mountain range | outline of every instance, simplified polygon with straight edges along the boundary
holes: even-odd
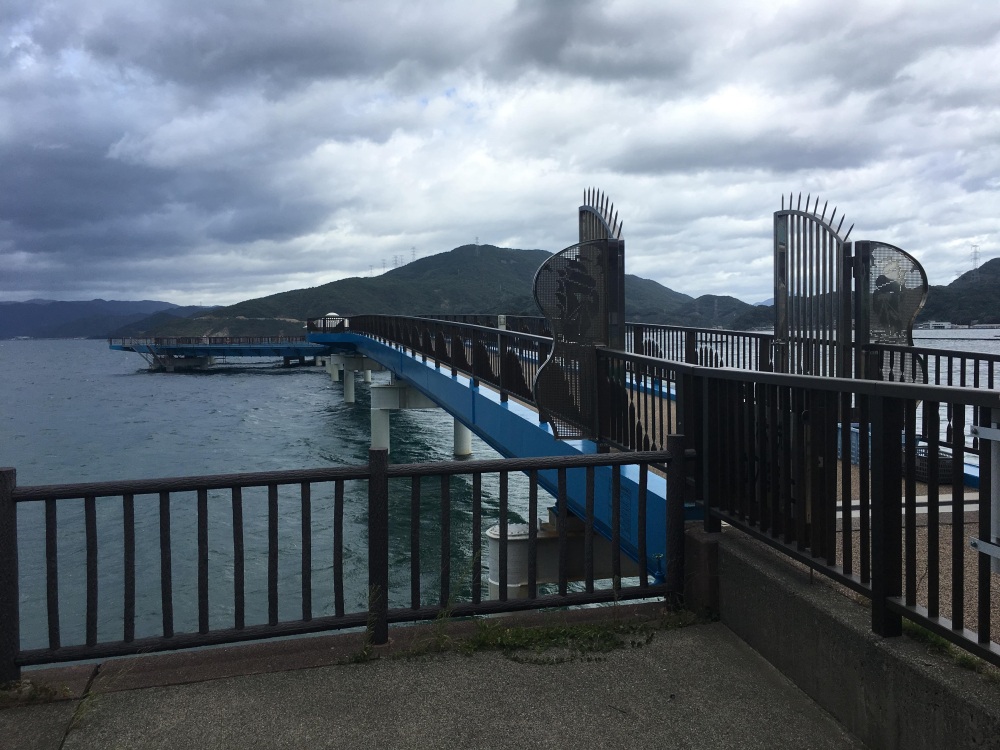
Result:
[[[319,286],[283,292],[222,307],[184,307],[161,301],[120,302],[116,301],[61,302],[46,300],[0,303],[0,337],[59,338],[173,335],[182,336],[299,335],[308,319],[335,312],[341,315],[372,313],[404,315],[473,314],[539,315],[530,290],[537,267],[552,254],[542,250],[522,250],[483,245],[466,245],[450,251],[421,258],[377,276],[348,278]],[[646,278],[625,275],[626,319],[635,322],[738,329],[766,328],[773,324],[773,306],[751,305],[730,296],[704,295],[695,299]],[[1000,322],[1000,259],[994,259],[945,286],[933,286],[919,320],[949,320],[957,324]]]

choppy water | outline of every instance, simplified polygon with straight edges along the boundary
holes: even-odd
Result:
[[[16,467],[18,486],[364,464],[367,460],[370,424],[368,387],[358,381],[354,406],[343,402],[343,387],[318,368],[285,368],[272,364],[218,366],[205,373],[150,373],[139,355],[110,351],[102,341],[0,341],[0,465]],[[26,649],[46,646],[43,508],[28,503],[19,507],[22,643]],[[60,619],[64,645],[83,641],[85,546],[82,501],[59,501]],[[100,585],[99,638],[122,638],[122,500],[110,498],[97,500]],[[176,632],[197,630],[195,497],[174,496],[171,510],[175,624]],[[137,552],[137,637],[160,634],[158,507],[155,496],[136,498]],[[438,409],[393,412],[391,462],[403,463],[452,459],[452,418]],[[211,627],[232,627],[232,551],[229,494],[211,496],[209,522]],[[247,623],[266,622],[267,517],[264,492],[244,491]],[[296,492],[279,496],[279,613],[282,620],[300,617],[301,506]],[[368,504],[365,486],[348,486],[345,499],[345,586],[348,612],[362,608],[366,598],[365,517]],[[313,586],[314,616],[332,614],[333,486],[313,493],[312,504]],[[409,493],[395,490],[390,532],[395,604],[403,604],[408,591]],[[457,561],[472,559],[468,529],[471,514],[467,482],[453,484],[453,556]],[[422,555],[429,572],[422,584],[429,602],[436,596],[435,561],[440,556],[438,523],[423,521]],[[496,522],[496,487],[485,479],[484,517],[487,524]],[[474,456],[484,459],[498,454],[474,437]],[[456,589],[468,584],[468,571],[453,563]],[[435,503],[432,490],[425,502]]]

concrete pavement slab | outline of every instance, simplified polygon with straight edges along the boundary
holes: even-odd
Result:
[[[77,700],[19,707],[0,710],[0,750],[59,750],[71,723],[78,704]]]
[[[604,747],[620,745],[639,748],[859,748],[863,746],[722,624],[717,623],[657,632],[648,645],[546,663],[546,658],[514,660],[496,652],[446,653],[224,678],[199,683],[98,694],[64,742],[65,750],[96,748],[401,748]]]

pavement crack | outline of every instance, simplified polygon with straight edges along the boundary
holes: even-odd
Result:
[[[73,713],[68,722],[61,741],[60,741],[58,750],[63,750],[65,744],[70,733],[79,727],[81,721],[92,708],[98,695],[90,691],[101,669],[102,664],[97,664],[91,674],[82,692],[81,696]]]

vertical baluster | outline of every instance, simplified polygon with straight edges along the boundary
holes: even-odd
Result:
[[[648,588],[647,535],[647,489],[649,465],[643,462],[639,467],[639,484],[637,504],[638,516],[637,522],[639,569],[639,583],[641,588]]]
[[[46,556],[46,588],[49,649],[60,649],[60,627],[58,581],[57,509],[56,501],[48,498],[45,502]]]
[[[841,524],[842,536],[841,557],[844,574],[848,576],[853,575],[853,513],[852,446],[851,397],[850,392],[842,392],[841,397],[840,417],[841,421],[840,450],[841,456],[840,468],[841,472]]]
[[[207,503],[207,489],[198,489],[197,494],[197,549],[199,633],[204,634],[208,632],[209,628],[208,558]]]
[[[867,584],[871,581],[870,501],[871,462],[870,457],[872,425],[870,417],[869,399],[867,395],[859,395],[859,470],[860,480],[859,492],[860,496],[859,500],[860,574],[862,583]]]
[[[483,565],[482,560],[482,489],[481,485],[482,475],[478,472],[473,475],[472,543],[472,569],[471,573],[472,599],[474,604],[479,604],[481,600],[481,589]]]
[[[585,584],[587,593],[592,593],[594,589],[594,531],[595,509],[595,472],[594,467],[586,467],[585,472],[586,487],[585,492],[585,514],[584,547]]]
[[[529,475],[529,494],[528,521],[528,599],[537,599],[537,554],[538,474],[536,470],[530,470]]]
[[[450,504],[450,477],[444,474],[441,478],[441,498],[440,502],[441,520],[441,548],[440,553],[441,559],[440,605],[442,609],[449,607],[450,597],[451,534]],[[503,523],[500,528],[505,528]]]
[[[245,625],[245,566],[242,488],[237,486],[232,488],[231,496],[232,514],[233,552],[234,578],[234,627],[239,630],[243,629]]]
[[[509,541],[508,526],[508,477],[507,472],[501,471],[499,477],[499,504],[498,515],[499,537],[498,563],[499,597],[500,601],[506,601],[508,597],[508,545]]]
[[[271,483],[267,485],[268,493],[268,623],[275,626],[278,622],[278,489],[277,484]]]
[[[961,404],[954,404],[953,411],[952,452],[953,467],[952,480],[952,576],[951,584],[952,590],[952,628],[960,632],[965,626],[964,612],[965,602],[964,572],[965,562],[965,536],[964,468],[965,406]]]
[[[421,601],[420,581],[420,524],[421,480],[420,476],[414,476],[411,481],[410,516],[410,589],[411,609],[419,609]],[[481,500],[480,475],[476,474],[473,478],[473,555],[481,548],[476,543],[477,533],[481,522],[478,520],[481,514]],[[473,584],[473,593],[474,599],[478,604],[478,588],[474,577]]]
[[[939,616],[940,589],[940,507],[939,503],[940,483],[939,471],[940,465],[940,404],[936,402],[928,402],[923,406],[928,417],[928,449],[927,453],[928,467],[927,553],[928,617],[935,618]]]
[[[389,540],[389,506],[388,451],[384,449],[369,449],[368,514],[368,640],[373,646],[388,643]]]
[[[173,637],[172,569],[171,531],[170,508],[170,492],[164,491],[159,493],[160,556],[161,598],[161,608],[163,637]]]
[[[87,496],[84,501],[85,515],[86,561],[86,642],[87,646],[96,646],[97,638],[98,589],[97,550],[96,512],[94,496]]]
[[[301,482],[300,487],[301,513],[301,543],[302,547],[301,564],[301,581],[302,619],[308,621],[312,619],[312,558],[311,485],[307,482]]]
[[[558,578],[559,594],[565,596],[567,592],[567,571],[568,559],[567,540],[568,512],[567,477],[565,468],[558,468],[557,473],[557,500],[558,522]]]
[[[333,551],[334,599],[336,617],[343,617],[345,613],[344,578],[344,480],[335,480],[335,494],[333,526],[334,530]]]
[[[613,587],[616,591],[621,589],[621,471],[619,466],[610,467],[612,480],[611,515],[612,537],[612,567]]]
[[[916,606],[917,571],[916,514],[916,463],[917,459],[916,444],[917,440],[916,425],[916,401],[906,400],[904,404],[904,448],[905,452],[904,471],[904,501],[905,545],[904,549],[905,563],[905,597],[907,606]]]
[[[123,497],[123,594],[124,598],[123,609],[123,641],[128,642],[134,641],[135,617],[135,574],[136,570],[135,549],[135,531],[134,498],[133,494],[127,492]]]
[[[993,474],[994,466],[992,461],[993,443],[985,439],[980,442],[979,456],[980,476],[979,499],[978,507],[979,513],[978,538],[995,542],[992,526],[992,508]],[[993,559],[985,554],[977,554],[977,587],[978,597],[977,624],[978,644],[987,645],[991,642],[991,622],[992,616],[991,591]],[[993,412],[987,407],[980,407],[978,424],[991,427],[995,417],[999,412]]]

